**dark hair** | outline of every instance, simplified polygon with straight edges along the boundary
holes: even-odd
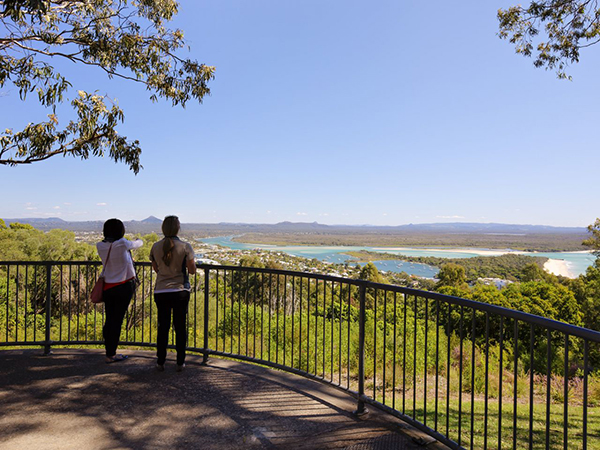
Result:
[[[106,221],[103,226],[103,233],[106,240],[110,240],[112,241],[117,240],[123,238],[125,232],[125,228],[123,223],[120,219],[113,218]]]
[[[177,236],[180,229],[180,222],[177,216],[166,216],[162,224],[162,230],[165,237],[163,244],[163,256],[162,258],[164,263],[169,267],[172,257],[172,252],[174,245],[172,238]]]

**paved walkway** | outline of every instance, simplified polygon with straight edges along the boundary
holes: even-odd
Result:
[[[352,397],[334,388],[290,374],[249,364],[211,358],[207,366],[200,365],[201,357],[190,355],[184,372],[176,373],[174,362],[168,361],[165,372],[155,371],[153,352],[124,350],[130,357],[127,361],[106,365],[101,350],[55,349],[53,355],[44,358],[40,350],[0,350],[0,446],[3,450],[22,449],[92,450],[99,449],[318,449],[423,449],[411,439],[423,435],[395,418],[375,410],[362,420],[350,414],[356,405]],[[427,449],[446,449],[440,443],[433,443]]]

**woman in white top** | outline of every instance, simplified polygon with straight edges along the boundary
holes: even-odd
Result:
[[[135,289],[135,271],[130,251],[143,245],[141,240],[130,241],[124,238],[125,230],[124,224],[119,219],[109,219],[104,224],[103,228],[104,240],[96,244],[97,250],[103,264],[103,270],[105,282],[103,296],[103,300],[105,304],[105,322],[103,327],[106,355],[106,364],[125,360],[127,356],[121,354],[117,355],[116,352],[121,332],[122,323]]]
[[[168,338],[170,329],[172,311],[173,321],[176,337],[177,371],[182,371],[185,363],[187,339],[187,333],[186,320],[190,295],[190,286],[188,273],[196,273],[195,256],[192,246],[179,240],[178,235],[180,228],[179,219],[175,216],[167,216],[162,223],[162,230],[165,237],[153,245],[150,255],[153,268],[157,274],[154,297],[158,312],[157,353],[157,369],[163,372],[166,359]]]

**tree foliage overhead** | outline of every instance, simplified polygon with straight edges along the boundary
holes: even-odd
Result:
[[[34,95],[39,103],[49,110],[48,120],[29,124],[19,132],[8,128],[0,135],[0,164],[10,165],[25,164],[44,160],[56,155],[69,155],[83,159],[106,154],[117,162],[124,162],[135,174],[141,169],[139,140],[130,140],[117,132],[117,125],[124,121],[124,113],[112,98],[97,92],[76,91],[66,76],[59,72],[53,63],[58,60],[71,61],[78,67],[88,66],[105,72],[109,78],[115,77],[143,85],[151,93],[149,99],[156,102],[159,96],[183,107],[191,100],[201,101],[209,92],[208,83],[214,76],[214,68],[177,55],[177,51],[185,45],[183,31],[166,29],[166,24],[177,13],[178,5],[175,0],[0,0],[0,90],[11,84],[17,89],[23,101]],[[68,96],[75,117],[60,128],[57,107],[68,100]]]
[[[600,8],[597,0],[540,0],[534,1],[526,7],[520,5],[498,10],[499,28],[499,36],[515,45],[516,52],[528,57],[534,56],[534,66],[539,67],[544,67],[549,70],[555,70],[559,78],[570,78],[565,71],[568,64],[579,62],[580,50],[600,42]]]

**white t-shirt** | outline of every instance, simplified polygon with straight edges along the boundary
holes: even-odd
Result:
[[[111,247],[111,243],[103,241],[96,244],[97,250],[103,264],[105,282],[110,283],[117,283],[125,281],[135,277],[135,271],[129,250],[138,248],[143,245],[143,241],[138,239],[133,241],[122,238],[113,242]],[[110,256],[107,263],[106,259],[110,248]]]

